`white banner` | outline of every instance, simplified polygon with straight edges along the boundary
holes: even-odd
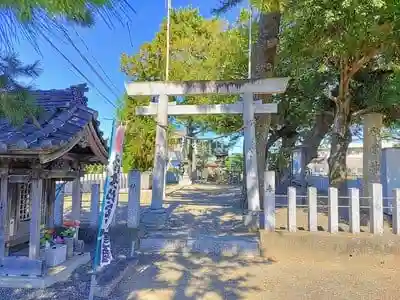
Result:
[[[107,181],[106,188],[103,200],[103,212],[102,221],[100,229],[100,236],[101,240],[100,245],[100,267],[107,265],[112,261],[113,257],[112,258],[109,230],[116,211],[119,189],[121,169],[124,136],[125,132],[125,129],[121,124],[116,130],[113,141],[109,163],[107,169]]]

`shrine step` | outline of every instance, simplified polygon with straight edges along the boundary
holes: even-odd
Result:
[[[139,251],[143,253],[148,253],[152,254],[157,253],[201,253],[209,255],[224,256],[241,256],[254,257],[260,255],[259,243],[256,238],[235,236],[202,236],[194,238],[190,237],[186,238],[156,237],[145,238],[140,240]]]

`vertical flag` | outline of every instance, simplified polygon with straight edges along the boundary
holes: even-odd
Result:
[[[111,249],[109,230],[116,211],[120,180],[122,157],[123,145],[125,130],[124,126],[119,125],[115,132],[114,136],[112,138],[109,161],[107,169],[107,176],[102,208],[101,215],[102,213],[100,224],[98,239],[98,248],[100,245],[100,253],[96,253],[101,257],[96,257],[96,260],[101,267],[109,264],[113,260]]]

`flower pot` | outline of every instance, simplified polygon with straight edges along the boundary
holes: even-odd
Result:
[[[66,260],[67,254],[67,245],[57,244],[45,250],[44,250],[46,265],[50,267],[56,266],[62,263]]]
[[[74,250],[74,239],[71,237],[64,237],[64,243],[66,246],[67,250],[66,256],[67,254],[67,258],[71,258],[73,256]]]

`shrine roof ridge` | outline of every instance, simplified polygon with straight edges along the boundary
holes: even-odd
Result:
[[[85,128],[89,125],[93,127],[103,146],[107,148],[106,142],[103,136],[103,132],[99,129],[98,112],[86,106],[88,101],[84,94],[88,89],[85,83],[68,87],[67,89],[37,90],[30,92],[41,111],[35,122],[33,118],[28,118],[20,125],[13,125],[7,118],[0,118],[0,154],[17,151],[28,151],[39,152],[45,150],[51,151],[67,144],[80,135]],[[37,126],[39,122],[40,127]]]

